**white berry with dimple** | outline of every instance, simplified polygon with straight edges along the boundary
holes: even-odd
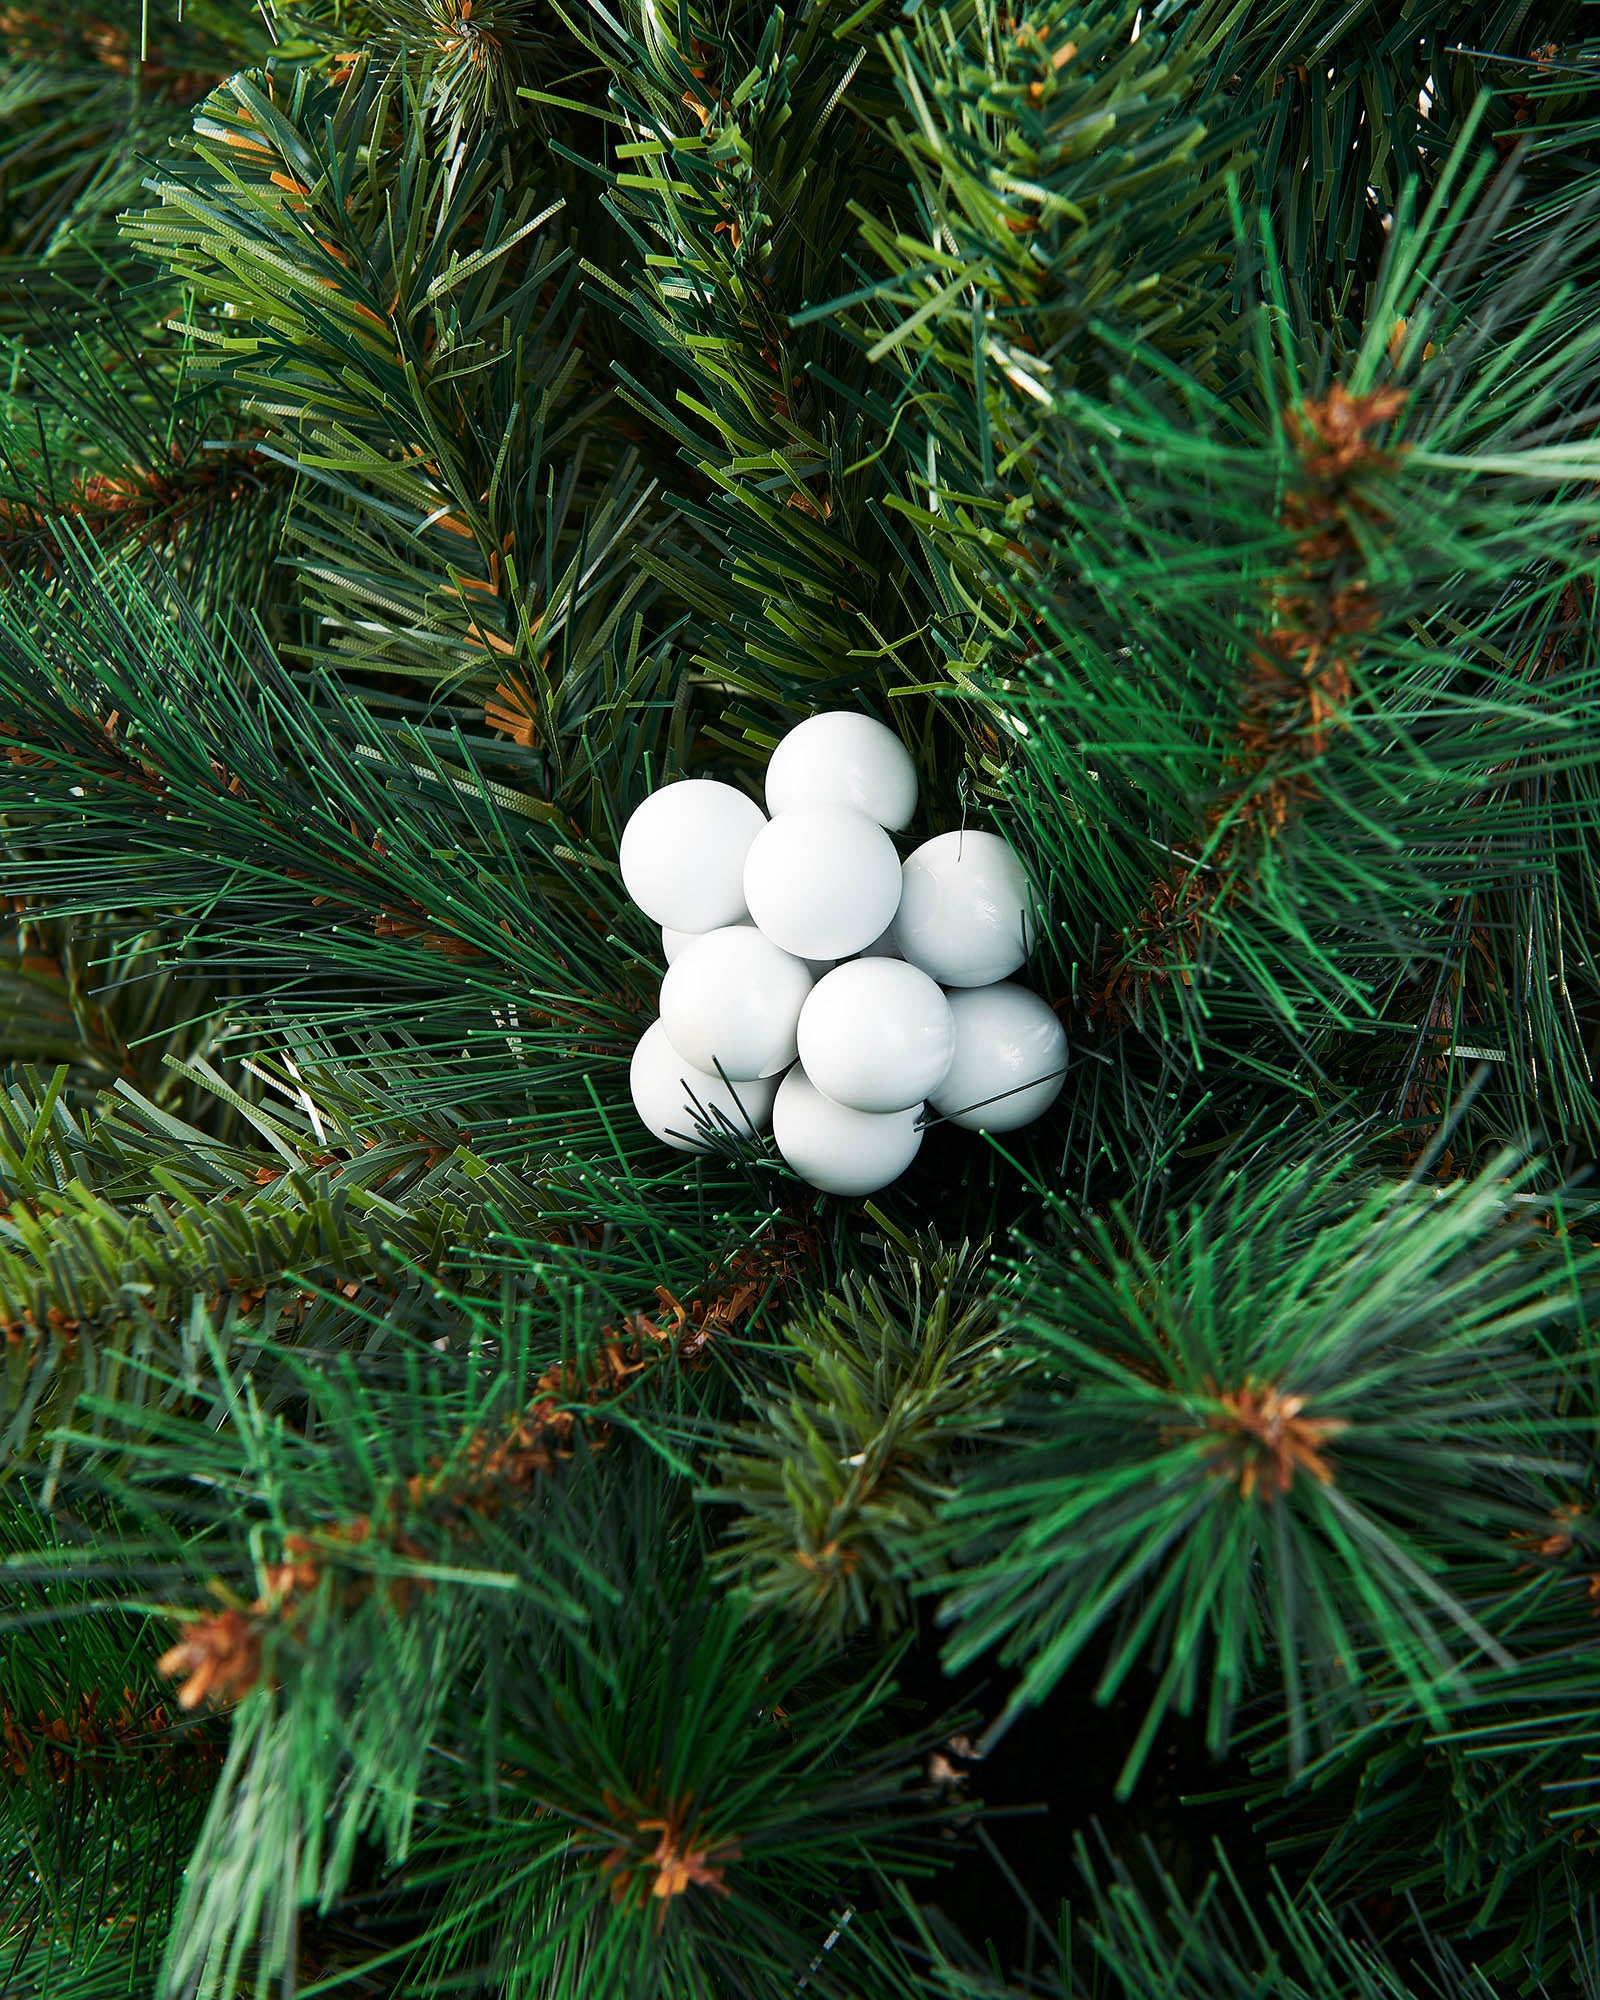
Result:
[[[1018,857],[1005,841],[990,833],[960,830],[939,835],[918,847],[903,864],[901,897],[892,932],[904,958],[943,985],[962,988],[986,986],[1007,977],[1023,964],[1031,938],[1031,888]]]
[[[777,1084],[774,1078],[728,1082],[689,1063],[674,1049],[660,1020],[647,1029],[635,1048],[630,1067],[630,1089],[641,1122],[663,1143],[680,1151],[701,1152],[735,1139],[748,1140],[769,1128]]]
[[[802,1067],[816,1088],[841,1105],[861,1112],[888,1113],[919,1105],[945,1080],[956,1050],[955,1020],[945,994],[930,977],[898,959],[859,958],[835,969],[816,984],[800,1013],[797,1046]]]
[[[698,933],[735,923],[746,914],[743,881],[744,861],[755,839],[767,823],[757,803],[733,787],[713,780],[687,779],[671,783],[650,794],[631,815],[623,831],[619,852],[621,875],[629,896],[656,924]]]
[[[1067,1038],[1058,1017],[1039,993],[1011,982],[953,992],[947,996],[955,1027],[954,1057],[946,1077],[929,1095],[934,1110],[965,1130],[1013,1131],[1037,1119],[1055,1102],[1063,1087],[1068,1055]]]
[[[806,805],[839,804],[855,808],[885,828],[899,830],[909,825],[917,804],[918,786],[914,761],[894,732],[869,715],[839,710],[811,717],[787,733],[774,750],[767,768],[765,791],[768,813],[774,817]]]
[[[715,930],[689,940],[667,971],[660,991],[660,1017],[670,1042],[680,1055],[704,1072],[721,1072],[736,1080],[773,1076],[794,1061],[797,1053],[797,1023],[814,983],[805,962],[783,951],[754,927],[736,926]]]
[[[778,1088],[772,1114],[774,1139],[783,1158],[796,1173],[821,1191],[848,1196],[866,1195],[886,1186],[908,1168],[921,1145],[921,1104],[888,1114],[866,1113],[842,1106],[818,1090],[798,1064],[787,1072]]]
[[[846,957],[872,942],[894,918],[901,895],[901,870],[895,846],[883,828],[858,810],[842,805],[799,806],[766,823],[751,843],[744,862],[743,895],[758,928],[784,951],[809,959]]]

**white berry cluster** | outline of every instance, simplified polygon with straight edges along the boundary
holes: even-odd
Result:
[[[912,1163],[930,1112],[972,1130],[1011,1131],[1042,1115],[1060,1092],[1066,1061],[1066,1035],[1048,1003],[1008,977],[1023,964],[1030,940],[1030,886],[1015,853],[996,835],[970,830],[934,836],[901,860],[890,833],[908,828],[918,803],[914,762],[893,732],[866,714],[836,711],[811,717],[784,736],[767,765],[767,817],[749,797],[724,783],[689,778],[655,790],[630,817],[622,836],[619,865],[629,896],[662,930],[666,966],[658,1020],[642,1035],[631,1064],[632,1099],[644,1124],[668,1145],[689,1151],[770,1127],[779,1152],[795,1172],[820,1190],[855,1196],[885,1187]]]

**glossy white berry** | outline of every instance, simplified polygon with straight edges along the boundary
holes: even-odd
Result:
[[[650,794],[631,815],[623,831],[619,853],[621,875],[629,896],[656,924],[698,933],[734,923],[746,914],[742,874],[749,849],[766,822],[758,804],[732,787],[715,781],[694,779],[673,782]]]
[[[900,899],[901,873],[896,848],[883,828],[852,807],[827,805],[795,808],[766,823],[752,842],[744,866],[743,893],[758,928],[783,950],[808,959],[839,958],[853,954],[872,942],[893,919]]]
[[[768,813],[774,817],[806,805],[841,804],[857,809],[883,827],[898,830],[908,826],[917,807],[918,787],[914,763],[898,737],[880,721],[861,713],[834,711],[813,716],[786,733],[769,759],[765,788]]]
[[[965,1129],[999,1132],[1018,1129],[1042,1115],[1061,1093],[1068,1056],[1067,1037],[1057,1016],[1040,994],[1009,981],[994,986],[950,992],[948,999],[955,1026],[955,1048],[950,1070],[930,1096],[933,1110]]]
[[[641,1122],[663,1143],[685,1152],[709,1151],[736,1138],[748,1139],[769,1128],[777,1084],[775,1078],[729,1083],[686,1062],[673,1048],[659,1020],[642,1035],[630,1064],[630,1089]]]
[[[845,1107],[881,1114],[920,1104],[945,1080],[956,1049],[955,1020],[943,991],[927,975],[900,960],[879,957],[854,959],[826,975],[812,990],[799,1016],[798,1051],[805,1072],[818,1089]]]
[[[1023,965],[1032,936],[1031,888],[1020,861],[1006,842],[987,832],[966,830],[939,835],[917,848],[904,862],[900,902],[892,933],[905,959],[947,987],[979,987],[1003,979]]]
[[[703,1071],[744,1079],[774,1075],[795,1060],[797,1023],[814,983],[805,962],[781,950],[753,927],[739,926],[715,930],[688,941],[666,973],[660,992],[660,1019],[675,1050]]]
[[[783,1077],[773,1107],[773,1136],[782,1157],[798,1175],[825,1192],[854,1196],[875,1192],[897,1178],[911,1163],[921,1144],[920,1105],[889,1114],[866,1113],[843,1107],[816,1089],[798,1064]]]

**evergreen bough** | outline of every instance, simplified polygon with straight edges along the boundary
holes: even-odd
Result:
[[[795,10],[644,0],[105,0],[0,19],[0,1992],[52,2000],[336,1993],[564,2000],[1090,2000],[1594,1993],[1600,1572],[1594,1058],[1599,1020],[1600,41],[1578,4],[818,0]],[[1027,977],[1062,1013],[1073,1056],[1058,1108],[1002,1143],[932,1129],[911,1172],[864,1205],[815,1196],[764,1146],[667,1155],[631,1114],[627,1055],[654,1008],[660,942],[620,889],[619,829],[651,788],[690,773],[752,788],[782,731],[828,706],[888,720],[917,759],[927,827],[989,826],[1024,856],[1044,903]]]

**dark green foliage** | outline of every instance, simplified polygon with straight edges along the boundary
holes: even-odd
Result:
[[[1365,1712],[1359,1662],[1376,1649],[1413,1702],[1437,1722],[1476,1652],[1509,1667],[1510,1654],[1443,1579],[1450,1568],[1542,1522],[1553,1482],[1581,1474],[1589,1449],[1588,1422],[1562,1423],[1562,1406],[1594,1360],[1586,1338],[1568,1347],[1593,1296],[1597,1272],[1532,1244],[1508,1214],[1506,1163],[1449,1192],[1403,1184],[1362,1185],[1339,1159],[1293,1166],[1263,1179],[1236,1171],[1206,1207],[1168,1213],[1159,1248],[1136,1238],[1125,1215],[1092,1223],[1066,1253],[1035,1252],[1012,1307],[1013,1332],[1050,1373],[1012,1439],[946,1506],[946,1544],[959,1573],[944,1602],[954,1666],[995,1645],[1025,1668],[1015,1700],[1039,1699],[1106,1620],[1116,1632],[1099,1691],[1109,1697],[1142,1658],[1161,1672],[1146,1725],[1130,1753],[1123,1784],[1132,1784],[1164,1708],[1204,1702],[1211,1744],[1225,1748],[1238,1704],[1269,1658],[1278,1672],[1291,1763],[1303,1761],[1311,1734],[1354,1726]]]
[[[1496,2000],[1497,1989],[1482,1973],[1430,1938],[1407,1937],[1411,1965],[1391,1959],[1358,1932],[1352,1936],[1329,1906],[1315,1895],[1296,1901],[1275,1878],[1261,1903],[1252,1898],[1220,1849],[1216,1869],[1197,1898],[1185,1900],[1152,1854],[1140,1857],[1154,1881],[1148,1888],[1121,1859],[1092,1856],[1080,1838],[1077,1856],[1086,1891],[1082,1916],[1064,1903],[1053,1935],[1034,1911],[1029,1969],[1016,1984],[1000,1979],[957,1940],[923,1920],[916,1927],[933,1965],[933,1991],[946,2000],[1127,2000],[1160,1993],[1164,2000],[1423,2000]],[[1581,1991],[1593,1992],[1593,1972]]]
[[[696,544],[666,567],[676,595],[695,613],[696,666],[732,694],[752,698],[737,713],[758,739],[834,693],[902,674],[892,649],[908,642],[918,609],[901,542],[882,512],[884,430],[893,430],[893,405],[874,393],[841,328],[800,310],[830,292],[857,227],[850,199],[864,184],[892,199],[886,150],[862,133],[862,121],[883,98],[881,70],[865,19],[819,9],[792,20],[778,9],[718,21],[633,7],[575,22],[616,77],[616,111],[629,137],[615,149],[607,200],[628,242],[627,283],[591,265],[593,295],[611,302],[650,354],[659,385],[618,370],[630,402],[677,443],[693,474],[674,509],[701,528]]]
[[[0,521],[5,559],[15,569],[50,578],[59,568],[62,524],[85,528],[106,547],[127,543],[156,548],[194,590],[202,611],[267,606],[288,481],[237,428],[227,406],[188,379],[191,356],[139,351],[152,329],[129,323],[117,328],[118,351],[106,354],[107,308],[80,301],[77,316],[94,324],[100,337],[92,346],[83,336],[27,353],[22,393],[0,405]],[[212,562],[209,551],[219,539],[227,542],[223,559]]]
[[[211,1719],[181,1718],[154,1670],[148,1619],[95,1608],[95,1582],[59,1575],[20,1585],[15,1572],[73,1560],[86,1539],[109,1524],[101,1507],[51,1521],[26,1505],[7,1510],[5,1526],[5,1632],[0,1657],[0,1747],[4,1931],[0,1944],[0,1988],[11,1994],[70,1993],[74,2000],[114,2000],[150,1993],[183,1866],[204,1818],[208,1795],[223,1761],[223,1734]]]
[[[1331,1899],[1361,1892],[1379,1855],[1391,1858],[1393,1892],[1437,1913],[1490,1971],[1514,1980],[1529,1966],[1558,1987],[1589,1924],[1585,1910],[1591,1889],[1584,1859],[1598,1816],[1591,1761],[1600,1721],[1593,1693],[1596,1537],[1590,1501],[1570,1489],[1540,1525],[1519,1537],[1510,1589],[1501,1564],[1459,1578],[1468,1600],[1487,1610],[1516,1657],[1516,1667],[1479,1673],[1469,1702],[1430,1722],[1379,1665],[1372,1678],[1369,1717],[1309,1766],[1298,1786],[1280,1799],[1273,1759],[1261,1767],[1264,1826],[1287,1861],[1306,1867]]]
[[[233,2000],[246,1994],[622,2000],[1022,2000],[1394,2000],[1587,1990],[1595,1875],[1593,1169],[1597,1024],[1600,46],[1581,7],[1206,0],[704,7],[700,0],[186,0],[185,10],[115,4],[0,13],[0,1982],[23,2000]],[[1059,1107],[1004,1142],[933,1127],[913,1171],[862,1209],[800,1187],[765,1143],[695,1160],[657,1147],[631,1114],[625,1065],[654,1004],[660,940],[620,888],[619,828],[652,786],[692,772],[756,789],[776,737],[816,707],[864,707],[894,724],[923,782],[916,835],[986,825],[1024,854],[1043,902],[1028,979],[1061,1011],[1073,1054]],[[1059,1875],[1102,1806],[1119,1832],[1071,1910]],[[1239,1814],[1235,1873],[1186,1898],[1209,1868],[1208,1790]]]
[[[873,358],[888,360],[910,388],[926,378],[962,385],[955,397],[918,398],[912,419],[928,425],[931,488],[971,512],[961,528],[1015,527],[1053,438],[1051,402],[1056,390],[1102,388],[1111,359],[1104,344],[1107,330],[1182,363],[1201,384],[1231,375],[1221,355],[1240,339],[1240,317],[1219,277],[1233,259],[1226,177],[1245,165],[1244,126],[1236,119],[1212,118],[1198,53],[1154,22],[1133,39],[1137,7],[1044,6],[1008,30],[1004,9],[983,3],[963,11],[954,37],[949,16],[920,15],[894,30],[886,46],[900,102],[888,126],[912,173],[919,233],[913,239],[863,209],[862,246],[887,270],[859,309]]]
[[[187,6],[185,21],[160,20],[154,50],[143,32],[151,14],[139,0],[110,0],[106,6],[64,5],[35,13],[21,6],[7,11],[0,60],[4,139],[0,144],[0,235],[8,260],[6,320],[36,286],[46,290],[110,257],[128,269],[117,248],[116,213],[137,189],[141,152],[188,128],[193,98],[242,62],[257,59],[270,47],[270,30],[255,10],[205,1]]]
[[[1557,299],[1531,313],[1559,247],[1541,238],[1523,268],[1490,247],[1506,213],[1506,189],[1450,215],[1396,216],[1378,297],[1348,357],[1304,356],[1289,324],[1277,354],[1265,345],[1245,411],[1204,394],[1197,380],[1147,381],[1094,401],[1064,393],[1076,436],[1047,492],[1082,579],[1070,596],[1040,599],[1052,643],[1013,697],[1020,728],[1008,769],[1045,867],[1062,886],[1062,960],[1086,999],[1192,1041],[1230,1021],[1275,1014],[1301,1051],[1328,1027],[1386,1034],[1395,1065],[1404,1028],[1448,1027],[1500,1052],[1522,1121],[1554,1142],[1588,1130],[1594,1113],[1582,1012],[1592,989],[1594,745],[1583,723],[1596,699],[1584,396],[1594,370],[1592,324]],[[1354,397],[1393,398],[1396,415],[1352,441],[1348,464],[1330,441],[1329,373]],[[1061,814],[1059,746],[1068,740],[1082,759]],[[1495,256],[1495,303],[1486,313],[1472,257]],[[1195,681],[1195,657],[1214,658],[1222,688]],[[1083,439],[1100,464],[1083,478]]]
[[[80,1103],[123,1080],[143,1089],[161,1109],[189,1118],[220,1114],[225,1127],[233,1128],[236,1113],[163,1062],[168,1053],[186,1061],[209,1056],[220,1038],[219,995],[192,945],[180,953],[158,932],[94,927],[68,922],[41,924],[15,924],[0,966],[0,1032],[13,1062],[69,1065],[69,1092]]]
[[[472,1935],[486,1934],[493,1974],[506,1994],[745,1996],[780,1990],[808,1961],[851,1897],[878,1868],[930,1864],[934,1794],[921,1790],[918,1754],[938,1739],[933,1731],[911,1742],[884,1733],[887,1677],[831,1674],[783,1618],[754,1620],[742,1594],[706,1591],[696,1530],[662,1480],[606,1468],[606,1498],[597,1505],[594,1470],[571,1486],[573,1552],[555,1576],[588,1612],[570,1639],[537,1636],[539,1671],[506,1677],[500,1708],[506,1775],[496,1783],[493,1817],[469,1836],[419,1844],[420,1880],[445,1882],[444,1906],[415,1990],[431,1991]],[[812,1976],[819,1994],[891,1991],[863,1985],[857,1937]],[[675,1890],[673,1867],[690,1872]]]
[[[135,254],[118,230],[118,212],[137,194],[146,156],[188,130],[193,98],[269,45],[265,24],[240,8],[190,7],[186,24],[160,36],[160,57],[141,64],[141,8],[125,6],[8,13],[0,59],[0,234],[7,274],[0,288],[0,562],[7,568],[52,569],[61,519],[83,522],[107,544],[132,539],[175,562],[208,609],[259,603],[288,483],[258,456],[232,411],[193,379],[194,344],[174,335],[164,319],[183,299],[180,288]]]
[[[622,895],[614,859],[589,844],[608,835],[648,783],[643,751],[660,740],[660,719],[626,713],[627,688],[608,690],[592,748],[574,743],[568,809],[531,791],[487,781],[459,730],[380,725],[358,696],[330,682],[305,690],[260,650],[211,636],[182,598],[127,569],[90,581],[81,550],[72,558],[77,590],[19,585],[0,614],[8,709],[2,741],[17,747],[28,787],[8,817],[22,839],[10,879],[17,890],[51,894],[54,907],[121,910],[207,899],[213,942],[233,937],[241,970],[280,971],[286,997],[309,985],[308,1005],[328,1009],[326,971],[338,963],[388,989],[396,1013],[402,988],[469,987],[448,1035],[459,1036],[462,1013],[482,1022],[489,1001],[564,1004],[573,1024],[627,1020],[640,998],[616,986],[643,982],[605,926],[625,923],[642,945],[650,932]],[[538,913],[542,902],[565,905],[591,938],[579,943]],[[598,1003],[547,991],[558,964],[566,987],[581,970]],[[396,785],[416,801],[408,816],[396,812]],[[439,960],[456,961],[447,982]]]
[[[174,1914],[160,1991],[181,1993],[292,1965],[297,1904],[338,1898],[365,1835],[434,1918],[404,1951],[423,1990],[481,1938],[515,1992],[560,1976],[564,1992],[700,1994],[771,1991],[827,1927],[830,1899],[882,1866],[927,1866],[931,1795],[918,1790],[928,1730],[907,1738],[887,1725],[888,1665],[850,1679],[736,1594],[704,1591],[703,1521],[682,1481],[626,1433],[586,1430],[556,1408],[560,1387],[523,1311],[476,1317],[477,1335],[448,1359],[413,1337],[340,1359],[258,1341],[249,1374],[230,1368],[209,1325],[197,1330],[213,1371],[201,1416],[196,1384],[166,1376],[146,1402],[138,1443],[90,1452],[98,1539],[21,1566],[29,1578],[97,1573],[110,1551],[149,1600],[208,1592],[227,1609],[189,1622],[180,1679],[210,1655],[227,1659],[239,1707],[200,1843],[209,1866],[188,1876]],[[291,1388],[319,1414],[308,1429],[257,1382]]]

